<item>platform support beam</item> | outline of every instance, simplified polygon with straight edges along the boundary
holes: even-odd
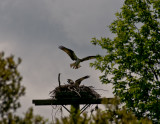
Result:
[[[79,115],[85,111],[91,104],[102,104],[103,99],[104,100],[107,101],[108,104],[110,104],[113,99],[114,98],[100,98],[98,99],[65,99],[61,100],[63,99],[58,100],[54,99],[42,99],[32,100],[32,103],[36,105],[37,106],[52,105],[62,105],[70,114],[74,113],[74,115]],[[71,105],[71,110],[69,110],[64,106],[67,105]],[[85,104],[82,108],[80,111],[80,105],[83,105],[81,104]]]
[[[80,114],[80,105],[78,104],[72,104],[71,107],[71,114],[70,114],[72,119],[73,119],[74,124],[78,123],[77,122],[77,118],[79,118]]]

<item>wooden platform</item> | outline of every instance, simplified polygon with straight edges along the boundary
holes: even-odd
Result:
[[[79,104],[77,105],[84,104],[102,104],[103,99],[104,100],[107,100],[109,104],[113,98],[99,98],[97,99],[64,99],[60,100],[50,99],[38,99],[32,100],[32,103],[36,105],[37,106],[52,105],[68,105]]]

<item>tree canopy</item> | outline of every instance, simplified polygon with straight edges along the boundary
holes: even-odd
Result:
[[[33,108],[30,108],[25,112],[23,117],[19,116],[16,115],[16,111],[21,105],[19,99],[21,96],[25,95],[25,87],[21,84],[22,78],[19,71],[18,72],[18,67],[21,62],[21,60],[22,59],[18,58],[17,63],[14,59],[14,57],[13,55],[6,57],[5,56],[4,52],[0,52],[0,124],[36,124],[36,123],[40,124],[44,124],[49,121],[48,120],[39,115],[34,115],[33,110]]]
[[[20,97],[24,95],[25,93],[25,87],[21,85],[21,83],[22,77],[17,69],[17,68],[21,61],[21,60],[19,57],[17,62],[14,61],[14,56],[12,55],[8,57],[6,57],[4,56],[4,52],[1,52],[0,55],[0,107],[0,114],[1,118],[4,118],[9,112],[13,112],[14,111],[18,108],[20,107],[20,102],[18,101]]]
[[[116,12],[116,18],[109,27],[111,32],[114,34],[114,38],[103,38],[99,39],[93,38],[92,44],[101,46],[102,49],[106,50],[106,55],[100,57],[93,63],[90,65],[104,73],[100,77],[102,83],[109,83],[113,84],[114,94],[120,97],[121,101],[124,102],[128,109],[132,110],[138,118],[143,117],[148,117],[156,122],[160,122],[160,0],[125,0],[120,12]]]

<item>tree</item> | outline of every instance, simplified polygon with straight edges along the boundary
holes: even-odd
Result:
[[[4,56],[4,52],[1,52],[0,55],[0,107],[0,114],[1,118],[5,118],[9,112],[13,112],[14,111],[18,108],[20,107],[20,101],[19,103],[18,99],[25,94],[25,87],[21,85],[22,76],[20,74],[17,69],[18,65],[20,64],[21,60],[19,57],[17,64],[14,60],[14,56],[12,55],[8,57],[5,58]]]
[[[32,123],[36,124],[36,123],[40,124],[44,124],[49,120],[45,119],[39,115],[34,115],[33,112],[33,108],[29,108],[25,114],[24,113],[24,117],[17,116],[15,113],[15,112],[21,105],[19,101],[19,98],[24,95],[25,95],[25,87],[21,85],[22,77],[19,72],[18,69],[19,64],[21,63],[21,59],[19,57],[17,62],[15,62],[14,57],[13,55],[9,56],[10,57],[5,57],[4,52],[0,52],[0,124],[34,124]]]
[[[93,38],[92,44],[101,46],[101,48],[106,50],[106,55],[100,57],[93,63],[90,65],[104,73],[100,76],[100,80],[104,83],[108,84],[109,83],[113,84],[114,94],[120,97],[121,102],[125,103],[128,109],[134,112],[138,118],[143,117],[148,117],[155,122],[160,122],[160,60],[160,0],[125,0],[120,12],[116,13],[116,17],[117,17],[109,27],[111,31],[114,35],[114,38],[103,38],[99,39]]]
[[[15,115],[12,113],[8,113],[7,118],[2,118],[4,119],[0,120],[0,124],[46,124],[48,121],[48,119],[46,119],[43,117],[39,115],[34,115],[33,110],[33,108],[29,108],[23,115],[25,116],[23,117],[22,117]]]

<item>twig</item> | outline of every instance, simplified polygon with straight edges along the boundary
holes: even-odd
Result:
[[[73,88],[74,93],[75,91],[81,98],[81,96],[78,91],[77,92],[75,88]]]
[[[137,30],[139,35],[140,35],[140,31],[139,30],[135,24],[133,24],[134,26]]]
[[[78,91],[77,91],[75,87],[71,87],[74,89],[70,89],[72,88],[70,87],[67,88],[71,91],[74,91],[77,95],[78,93],[78,96],[82,97],[81,96]]]
[[[61,73],[59,73],[58,76],[59,87],[61,87],[60,76]]]
[[[96,90],[108,91],[109,90],[97,89],[93,89]]]

